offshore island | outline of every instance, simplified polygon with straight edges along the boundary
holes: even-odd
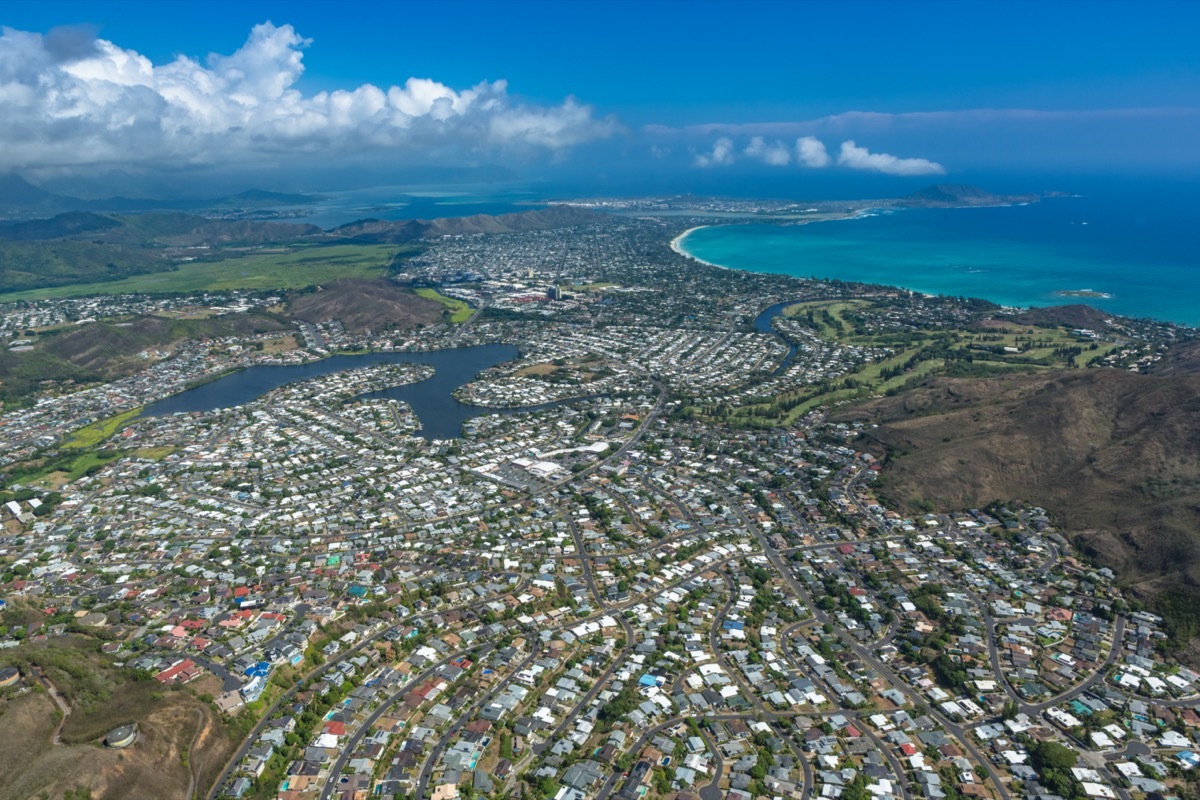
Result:
[[[733,798],[1091,798],[1149,800],[1189,793],[1199,739],[1196,441],[1200,441],[1200,346],[1195,328],[1073,304],[1024,309],[887,285],[716,268],[679,252],[683,235],[715,220],[752,220],[766,226],[860,218],[871,211],[1008,207],[1039,200],[943,184],[897,200],[787,202],[690,198],[582,199],[510,215],[395,221],[367,219],[328,229],[288,220],[257,191],[186,211],[83,206],[35,192],[0,230],[0,523],[0,715],[10,744],[0,756],[0,797],[245,798]],[[306,209],[314,199],[290,195],[277,204]],[[1102,300],[1101,292],[1066,289],[1063,297]]]

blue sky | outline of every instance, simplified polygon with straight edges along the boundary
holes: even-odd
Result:
[[[0,125],[1,165],[41,176],[76,172],[300,168],[310,163],[499,164],[522,174],[659,173],[705,182],[713,175],[889,176],[897,180],[1029,169],[1034,171],[1196,174],[1200,165],[1194,142],[1200,139],[1200,4],[1189,2],[822,3],[752,2],[359,3],[273,2],[43,2],[6,3],[0,18],[0,89],[6,106],[22,111]],[[50,101],[18,89],[54,86]]]

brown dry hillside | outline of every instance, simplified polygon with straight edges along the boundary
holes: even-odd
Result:
[[[189,787],[204,789],[211,784],[236,745],[213,710],[186,693],[166,691],[162,700],[138,718],[140,739],[131,747],[121,751],[103,748],[98,741],[55,744],[52,740],[56,726],[56,709],[49,695],[29,693],[0,701],[0,723],[5,731],[7,743],[0,756],[0,800],[23,800],[36,797],[61,798],[66,791],[87,788],[97,800],[190,800]],[[187,765],[181,754],[188,752]]]
[[[943,511],[978,506],[994,500],[1026,500],[1053,511],[1069,537],[1119,572],[1126,582],[1149,598],[1171,589],[1200,586],[1200,374],[1165,377],[1137,375],[1115,370],[1088,370],[979,380],[940,380],[895,397],[874,400],[840,416],[878,423],[868,434],[866,448],[886,453],[889,461],[882,477],[882,493],[892,501],[911,510],[921,501],[930,501]]]
[[[1040,326],[1044,327],[1065,326],[1103,331],[1109,329],[1112,316],[1086,304],[1070,304],[1066,305],[1030,308],[1010,318],[1019,324]]]
[[[1162,360],[1157,363],[1152,370],[1154,374],[1164,376],[1173,376],[1193,374],[1200,374],[1200,341],[1192,341],[1178,344],[1170,349]]]
[[[150,347],[162,347],[187,339],[285,331],[292,328],[287,321],[267,314],[230,314],[206,319],[170,319],[154,316],[146,316],[124,324],[104,322],[89,323],[46,340],[41,346],[45,351],[85,369],[113,374],[140,369],[144,364],[136,358],[137,354]]]
[[[349,332],[362,332],[367,329],[377,332],[395,328],[411,328],[419,324],[435,324],[442,321],[444,306],[436,301],[421,297],[386,280],[340,279],[315,292],[296,296],[288,305],[288,313],[295,318],[315,323],[338,319]]]
[[[18,666],[30,691],[0,693],[0,726],[6,745],[0,749],[0,800],[19,800],[42,797],[58,800],[69,790],[78,796],[83,788],[98,800],[187,800],[210,787],[240,741],[240,735],[206,702],[195,695],[203,688],[167,688],[154,681],[133,680],[128,672],[114,667],[98,650],[98,643],[66,636],[41,643],[25,643],[0,655],[1,662]],[[133,746],[117,751],[100,745],[107,732],[126,723],[137,723],[139,734]],[[71,711],[65,719],[47,687],[53,687]],[[219,680],[208,679],[207,692],[220,687]]]

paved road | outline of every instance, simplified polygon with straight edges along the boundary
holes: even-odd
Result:
[[[828,542],[776,550],[738,502],[734,503],[718,485],[713,489],[741,521],[740,530],[756,538],[762,553],[799,599],[814,610],[814,620],[789,626],[784,633],[785,638],[804,624],[831,624],[847,648],[916,704],[927,705],[921,696],[871,651],[838,625],[829,615],[817,609],[806,587],[796,580],[783,554],[801,551],[818,551],[840,547],[844,542]],[[591,555],[586,551],[582,537],[572,520],[568,519],[585,582],[601,610],[583,618],[553,626],[557,628],[573,626],[611,612],[625,628],[626,649],[616,655],[594,685],[545,742],[533,746],[526,760],[545,750],[555,738],[564,734],[602,689],[616,667],[623,662],[633,642],[632,630],[619,612],[645,600],[642,596],[621,604],[608,605],[596,586]],[[418,780],[417,797],[425,796],[442,753],[459,731],[523,668],[537,655],[537,642],[533,651],[512,673],[474,703],[442,737],[426,758]],[[412,685],[431,676],[436,669],[460,654],[455,654],[429,669],[379,706],[345,745],[322,794],[322,800],[328,800],[337,787],[342,769],[373,724]],[[1025,713],[1036,714],[1085,692],[1103,678],[1105,670],[1120,656],[1125,624],[1125,617],[1118,617],[1114,626],[1112,646],[1104,663],[1088,679],[1044,703],[1020,703]],[[929,712],[961,745],[978,764],[987,765],[989,761],[968,736],[973,725],[960,725],[934,709]],[[993,671],[1011,697],[1021,702],[1004,677],[995,638],[995,622],[982,599],[972,594],[984,617]],[[666,395],[665,387],[655,382],[660,392],[654,406],[632,438],[589,469],[619,459],[640,440],[660,412]],[[796,715],[792,712],[772,712],[734,666],[725,665],[756,711],[755,716],[776,722]],[[906,773],[894,754],[872,730],[864,734],[881,749],[896,777],[905,800],[912,800]],[[730,597],[716,618],[708,640],[716,658],[724,660],[719,638],[721,621],[726,617],[736,599],[736,586],[730,585]],[[720,796],[719,783],[724,764],[719,751],[708,741],[716,759],[716,773],[712,781],[699,789],[704,800],[717,800]],[[673,717],[643,733],[631,752],[638,752],[654,735],[679,723],[685,717]],[[869,524],[882,534],[871,542],[907,539],[907,535],[892,535],[855,500]],[[236,764],[279,704],[291,694],[292,689],[271,708],[230,764]],[[603,800],[614,792],[622,776],[614,772],[602,786],[596,798]],[[804,773],[805,794],[811,793],[814,783],[811,765],[802,755],[797,760]],[[737,554],[708,565],[708,569],[719,569],[727,583],[733,583],[723,567],[741,555]],[[1011,800],[1008,792],[994,772],[990,778],[1001,800]],[[708,715],[714,720],[747,719],[747,713]],[[1053,547],[1041,570],[1051,569],[1058,558]],[[691,575],[669,585],[655,587],[655,593],[691,580]],[[339,658],[310,673],[311,678],[336,664]],[[1178,705],[1200,704],[1199,697],[1178,701]],[[693,519],[690,508],[679,506],[684,518]],[[863,476],[861,470],[848,481],[849,488]],[[213,789],[223,786],[229,772],[228,768]],[[366,640],[341,656],[344,658],[370,641]],[[857,712],[837,711],[851,718],[861,718]],[[894,625],[883,639],[884,643],[896,634]],[[538,494],[555,488],[563,482],[540,489]],[[730,526],[730,532],[739,531],[738,526]]]
[[[861,732],[868,738],[883,755],[888,762],[895,776],[895,781],[898,785],[905,800],[913,800],[906,771],[895,755],[893,748],[885,744],[876,733],[865,725],[861,725]]]
[[[432,612],[408,618],[392,626],[386,626],[374,634],[365,638],[336,657],[327,661],[311,670],[294,685],[281,694],[262,715],[259,721],[243,741],[209,789],[206,798],[212,800],[216,797],[239,763],[245,756],[282,705],[291,699],[300,686],[323,674],[351,656],[372,644],[389,629],[409,624],[418,619],[426,619],[439,612]]]
[[[716,743],[708,731],[702,730],[701,735],[714,758],[713,767],[713,776],[711,781],[700,788],[698,793],[702,800],[722,800],[724,793],[720,788],[720,784],[724,771],[724,758]]]
[[[625,647],[611,659],[610,663],[596,680],[592,687],[552,733],[545,742],[534,745],[531,749],[539,755],[554,741],[562,737],[578,717],[591,703],[602,690],[614,671],[624,661],[633,645],[633,633],[632,628],[622,614],[615,617],[624,629],[626,642]]]
[[[337,788],[343,769],[358,745],[378,719],[413,687],[430,678],[452,661],[467,653],[465,649],[453,653],[432,665],[415,677],[404,684],[383,702],[370,714],[341,748],[339,756],[332,765],[325,785],[320,796],[321,800],[327,800]]]
[[[476,307],[471,315],[452,336],[450,342],[452,346],[457,343],[470,327],[483,312],[486,306],[486,302],[484,301],[477,307]]]
[[[1115,622],[1113,631],[1112,644],[1105,660],[1090,677],[1070,689],[1043,702],[1027,706],[1035,713],[1041,713],[1054,706],[1073,699],[1103,679],[1107,668],[1114,663],[1122,651],[1124,630],[1126,622],[1124,616],[1118,616]]]
[[[474,716],[496,697],[520,671],[527,668],[540,655],[541,641],[535,637],[533,646],[529,655],[490,690],[477,699],[475,703],[459,715],[455,723],[447,729],[427,756],[418,779],[415,797],[420,798],[427,797],[427,788],[433,772],[450,742]],[[362,729],[365,733],[368,726],[364,725]],[[323,796],[321,800],[329,800]]]
[[[743,519],[749,530],[754,531],[764,554],[796,594],[811,607],[819,623],[830,625],[842,642],[863,661],[908,697],[914,705],[924,705],[923,699],[907,682],[900,679],[879,659],[824,612],[817,608],[807,590],[796,581],[791,571],[764,535],[754,528],[739,504],[732,506]],[[959,741],[962,746],[979,765],[990,763],[970,739],[965,728],[955,723],[936,709],[930,709],[930,715],[934,718]],[[991,780],[1001,800],[1012,800],[996,771],[991,772]]]

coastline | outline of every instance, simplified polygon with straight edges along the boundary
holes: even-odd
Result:
[[[682,255],[688,255],[687,253],[681,250],[680,245],[681,241],[693,232],[709,226],[710,225],[701,225],[699,226],[695,226],[684,231],[672,239],[669,244],[672,250]]]
[[[1103,314],[1134,320],[1149,320],[1190,329],[1200,328],[1195,312],[1157,298],[1164,280],[1179,293],[1187,271],[1168,257],[1153,283],[1141,279],[1115,286],[1122,273],[1102,255],[1086,251],[1061,257],[1063,243],[1084,246],[1095,243],[1074,228],[1061,228],[1069,233],[1061,236],[1057,227],[1043,246],[1036,235],[1029,243],[1030,252],[1037,252],[1037,259],[1046,260],[1047,270],[1033,271],[1021,268],[1032,256],[1008,256],[983,249],[977,252],[960,233],[946,240],[950,251],[963,246],[963,261],[952,255],[932,257],[910,249],[894,252],[886,270],[867,257],[853,280],[836,269],[837,258],[826,252],[818,259],[829,279],[893,288],[929,296],[941,294],[985,299],[1007,309],[1032,309],[1069,304],[1087,304]],[[754,224],[738,220],[695,220],[699,223],[670,239],[671,250],[689,260],[716,269],[799,276],[794,269],[776,265],[769,259],[757,269],[729,266],[704,259],[691,249],[686,237],[703,227],[754,228]],[[873,206],[846,213],[832,213],[802,221],[775,221],[777,227],[786,229],[810,223],[885,216],[911,210],[925,211],[921,224],[928,224],[928,214],[944,215],[949,209],[886,209]],[[1064,226],[1073,219],[1066,209],[1051,209],[1035,218],[1044,233],[1055,225]],[[742,262],[735,252],[723,247],[715,247],[714,256]],[[962,208],[1021,208],[1040,204],[1005,204]],[[754,246],[754,237],[734,239],[743,251]],[[927,237],[929,253],[939,253],[938,237]],[[719,235],[701,237],[706,249],[710,239],[715,246]],[[988,269],[966,269],[960,265],[978,263]],[[856,242],[860,235],[854,233],[847,238]],[[864,252],[873,248],[868,237]],[[1015,271],[1010,274],[1007,265],[1011,262]],[[986,233],[996,225],[981,228]]]
[[[683,241],[693,232],[706,228],[761,223],[776,224],[782,226],[800,226],[815,223],[861,219],[876,216],[882,209],[875,207],[868,207],[849,212],[835,211],[797,219],[778,218],[772,219],[755,219],[753,223],[742,220],[700,225],[685,230],[670,241],[669,246],[676,253],[706,266],[719,269],[739,269],[707,261],[696,256],[683,248]]]
[[[718,269],[733,269],[733,268],[706,261],[695,256],[683,248],[682,243],[687,236],[696,231],[705,228],[714,227],[710,225],[699,225],[691,228],[681,233],[672,239],[669,244],[670,248],[675,252],[680,255],[703,265]]]
[[[735,267],[726,266],[707,261],[696,256],[684,249],[682,245],[683,240],[691,233],[702,228],[714,227],[710,225],[701,225],[686,230],[671,240],[670,246],[673,251],[684,257],[709,267],[725,270],[746,271]],[[890,289],[897,289],[930,298],[938,295],[897,285],[877,284],[871,281],[858,281],[867,285],[874,285]],[[1013,306],[1002,303],[996,303],[1002,308],[1021,312],[1030,311],[1038,306]],[[839,218],[841,219],[853,219],[867,216],[860,213],[855,214]],[[831,220],[814,220],[818,221],[833,221]],[[1112,296],[1108,295],[1105,300]]]
[[[712,268],[724,270],[747,271],[739,268],[719,264],[702,259],[687,250],[684,246],[684,240],[692,233],[703,228],[724,226],[700,225],[688,229],[673,238],[669,244],[672,250],[683,257]],[[1109,293],[1095,292],[1090,290],[1061,290],[1055,293],[1058,297],[1066,299],[1073,297],[1087,297],[1093,299],[1112,299],[1113,295]],[[816,220],[809,220],[806,222],[817,222],[859,219],[874,216],[878,209],[861,209],[851,214],[842,215]],[[897,289],[928,297],[935,297],[938,295],[894,284],[876,283],[872,281],[857,281],[869,285],[875,285],[891,289]],[[1037,305],[1013,305],[990,300],[1002,308],[1022,312],[1041,307]],[[1183,325],[1187,327],[1185,323],[1174,322],[1169,324]],[[1078,294],[1083,291],[1087,291],[1087,295]]]

